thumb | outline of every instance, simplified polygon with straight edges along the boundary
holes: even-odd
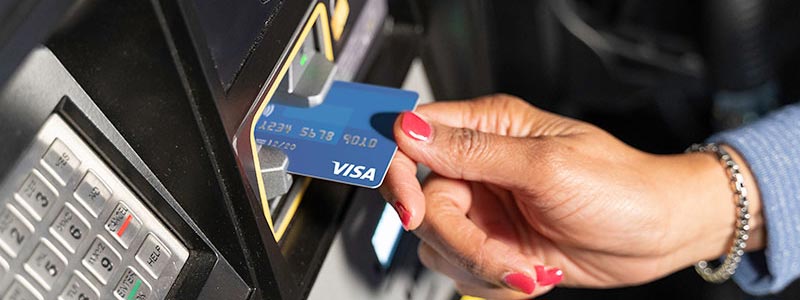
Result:
[[[492,183],[507,188],[524,188],[529,185],[528,178],[520,175],[529,173],[529,168],[534,165],[534,152],[539,140],[532,138],[518,138],[477,131],[469,128],[456,128],[426,121],[424,117],[411,111],[402,113],[396,122],[394,128],[395,139],[400,150],[414,161],[421,163],[429,167],[433,172],[449,178]]]

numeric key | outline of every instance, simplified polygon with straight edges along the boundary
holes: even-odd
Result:
[[[98,236],[93,243],[81,262],[88,268],[91,273],[95,275],[102,284],[107,284],[111,275],[118,266],[119,268],[121,257],[105,240]]]
[[[18,190],[16,194],[17,199],[30,213],[36,221],[40,221],[42,218],[54,205],[58,195],[56,191],[35,168],[28,176]]]
[[[44,239],[36,248],[31,256],[25,264],[24,267],[46,290],[50,290],[60,275],[65,271],[66,265],[66,260],[51,247]]]
[[[76,272],[70,279],[67,284],[65,288],[59,297],[59,300],[96,300],[99,296],[97,291],[83,276]]]
[[[8,290],[4,295],[2,299],[5,300],[39,300],[42,298],[37,294],[34,291],[27,282],[24,285],[23,282],[19,280],[15,280],[11,285]]]
[[[89,231],[89,226],[73,209],[68,206],[65,206],[58,215],[52,224],[50,228],[51,233],[64,245],[67,250],[74,253],[81,242],[85,240],[85,236]]]
[[[23,217],[11,206],[9,205],[4,208],[0,207],[0,248],[2,248],[12,257],[16,257],[25,242],[31,235],[32,228],[25,222]]]

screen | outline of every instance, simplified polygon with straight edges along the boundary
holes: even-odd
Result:
[[[384,268],[388,268],[391,264],[395,251],[397,247],[403,230],[401,221],[392,206],[387,203],[384,207],[382,214],[379,220],[371,240],[374,251],[379,262]]]

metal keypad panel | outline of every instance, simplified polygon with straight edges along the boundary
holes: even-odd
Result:
[[[0,299],[38,299],[83,300],[106,299],[164,299],[188,257],[188,250],[68,125],[58,115],[52,115],[38,133],[36,140],[0,185]]]

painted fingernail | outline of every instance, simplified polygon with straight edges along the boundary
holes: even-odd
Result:
[[[522,292],[526,294],[530,294],[534,291],[536,286],[536,282],[529,276],[523,273],[510,273],[504,276],[503,281],[510,287],[514,289]]]
[[[414,139],[421,141],[426,141],[429,139],[431,132],[431,126],[425,121],[413,112],[407,111],[402,113],[401,128],[405,134]]]
[[[407,209],[406,209],[402,203],[398,202],[396,202],[394,207],[402,223],[402,225],[406,231],[408,231],[410,223],[411,215]]]
[[[543,266],[535,266],[535,269],[537,277],[537,282],[539,285],[546,286],[553,285],[557,284],[561,282],[563,278],[563,273],[561,269],[557,268],[546,268]]]

